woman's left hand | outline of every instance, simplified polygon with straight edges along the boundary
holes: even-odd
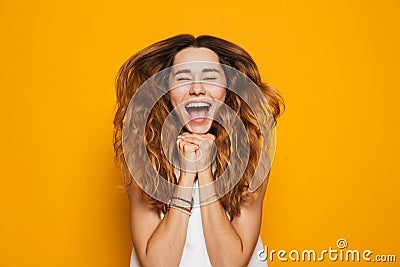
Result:
[[[211,172],[211,163],[215,157],[216,151],[216,147],[214,142],[215,136],[209,133],[205,134],[201,134],[191,133],[186,132],[181,135],[186,142],[192,143],[198,146],[200,148],[196,152],[196,167],[197,173],[199,173],[209,169]]]

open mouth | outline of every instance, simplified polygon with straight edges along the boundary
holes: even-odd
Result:
[[[188,103],[185,107],[186,111],[189,115],[190,119],[201,118],[206,118],[211,108],[211,104],[206,102],[191,102],[193,103]]]

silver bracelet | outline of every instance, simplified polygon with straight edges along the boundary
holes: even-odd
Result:
[[[186,214],[190,216],[192,215],[191,211],[188,209],[184,207],[182,207],[173,203],[171,203],[168,205],[168,209],[171,208],[173,208]]]

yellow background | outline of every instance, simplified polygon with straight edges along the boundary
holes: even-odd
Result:
[[[397,263],[351,263],[326,261],[318,266],[398,266],[400,261],[399,198],[400,180],[399,156],[400,44],[400,2],[396,0],[372,1],[228,1],[72,1],[22,1],[0,0],[1,72],[1,115],[0,262],[0,267],[27,266],[128,266],[131,247],[129,234],[128,201],[117,187],[122,184],[122,179],[112,162],[112,121],[114,109],[114,77],[120,65],[137,50],[157,41],[179,33],[212,34],[234,42],[248,50],[258,64],[265,80],[279,89],[285,98],[287,109],[278,122],[277,151],[265,202],[261,236],[269,249],[299,250],[336,248],[336,240],[341,237],[347,240],[349,249],[370,249],[376,254],[397,254]],[[311,266],[316,264],[272,261],[269,266]]]

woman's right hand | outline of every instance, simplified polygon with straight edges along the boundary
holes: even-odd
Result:
[[[185,179],[189,179],[194,182],[195,179],[197,174],[197,168],[196,164],[197,158],[197,151],[200,149],[198,145],[185,141],[183,136],[178,136],[177,141],[178,152],[179,156],[180,172],[180,177],[182,177]]]

